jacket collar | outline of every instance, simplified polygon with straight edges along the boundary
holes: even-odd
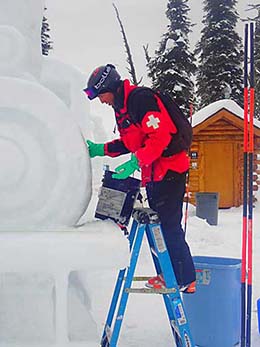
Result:
[[[115,95],[115,108],[114,106],[115,111],[122,114],[123,113],[127,113],[127,102],[130,92],[136,88],[136,86],[135,85],[131,85],[129,80],[127,79],[125,79],[122,83],[122,84],[119,88],[117,93]]]

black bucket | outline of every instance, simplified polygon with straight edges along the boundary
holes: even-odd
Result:
[[[98,203],[96,209],[95,213],[95,217],[103,220],[106,219],[111,219],[120,224],[126,226],[128,225],[133,209],[136,199],[140,191],[140,185],[141,181],[135,178],[129,177],[125,179],[115,179],[111,177],[115,172],[110,171],[106,170],[103,177],[103,183],[99,195]]]

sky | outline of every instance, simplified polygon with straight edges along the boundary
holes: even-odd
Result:
[[[87,80],[89,76],[96,67],[112,62],[117,68],[123,79],[130,77],[127,68],[126,55],[121,32],[112,3],[116,4],[128,39],[138,79],[142,78],[142,83],[149,86],[151,82],[147,75],[146,63],[143,46],[148,44],[151,57],[157,48],[162,36],[165,32],[168,22],[165,13],[167,6],[167,0],[78,0],[74,1],[68,0],[45,0],[47,9],[46,14],[51,29],[50,34],[53,41],[53,49],[49,54],[64,62],[75,66],[85,74]],[[190,12],[190,17],[193,24],[193,31],[190,35],[190,44],[193,49],[200,36],[200,32],[202,28],[203,10],[203,0],[189,0]],[[106,125],[110,130],[110,136],[113,136],[114,122],[113,110],[100,104],[98,100],[93,100],[90,104],[90,109],[93,115],[101,117],[106,120]],[[248,3],[255,4],[258,0],[238,0],[237,10],[242,19],[248,15],[246,11]],[[237,29],[241,37],[243,36],[243,24],[240,20]]]
[[[46,14],[51,28],[51,37],[54,41],[52,54],[66,62],[76,66],[88,75],[93,71],[96,66],[103,65],[109,62],[114,63],[118,68],[122,75],[127,76],[127,70],[126,55],[124,49],[123,42],[119,26],[111,0],[79,0],[75,1],[65,0],[46,0],[46,4],[47,10]],[[125,29],[132,53],[137,72],[139,78],[143,76],[145,81],[149,82],[146,78],[146,71],[143,45],[149,44],[149,51],[152,56],[162,36],[165,31],[168,21],[165,14],[167,4],[167,0],[115,0],[114,2],[118,9]],[[202,0],[190,0],[189,5],[191,9],[190,16],[192,23],[196,24],[193,28],[190,38],[192,48],[199,38],[202,26],[203,10]],[[245,12],[248,3],[257,3],[257,0],[238,0],[237,10],[240,16],[244,18],[248,14]],[[240,22],[238,26],[239,33],[242,35],[243,31],[243,24]]]

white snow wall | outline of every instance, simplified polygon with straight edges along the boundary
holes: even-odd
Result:
[[[61,227],[75,225],[88,206],[91,195],[91,170],[89,156],[83,139],[88,133],[88,102],[85,98],[82,91],[85,79],[81,73],[72,67],[42,56],[41,51],[41,26],[44,13],[44,0],[0,0],[0,154],[0,230],[18,230],[57,229]]]
[[[99,311],[103,310],[101,279],[112,278],[118,268],[126,266],[128,259],[128,244],[125,238],[114,224],[101,221],[86,224],[83,229],[73,228],[87,208],[90,200],[92,183],[90,159],[84,140],[85,137],[93,138],[93,123],[90,118],[88,101],[82,91],[85,86],[85,77],[80,71],[57,60],[41,56],[41,26],[44,13],[44,0],[0,0],[0,184],[0,301],[0,347],[36,347],[97,346],[102,325]]]

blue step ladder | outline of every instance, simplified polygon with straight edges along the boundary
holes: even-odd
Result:
[[[138,293],[161,294],[163,297],[170,325],[175,342],[172,346],[183,347],[195,347],[191,334],[187,318],[176,279],[162,233],[159,219],[157,213],[147,207],[133,210],[133,222],[128,237],[130,245],[130,263],[128,267],[120,270],[117,279],[106,321],[101,341],[101,347],[117,347],[121,327],[126,308],[128,297],[130,293]],[[134,277],[134,275],[143,239],[145,234],[150,248],[154,264],[157,274],[162,273],[167,287],[162,289],[146,288],[131,288],[132,282],[136,280],[145,281],[150,277]]]

